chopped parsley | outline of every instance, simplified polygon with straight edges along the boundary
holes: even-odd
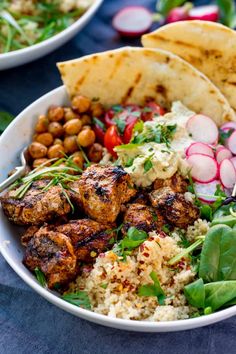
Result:
[[[133,249],[137,248],[139,246],[148,238],[148,234],[144,231],[138,229],[134,227],[130,227],[128,230],[127,235],[121,240],[117,243],[113,249],[113,252],[120,256],[125,260],[127,255],[130,255]]]
[[[144,166],[144,170],[146,174],[153,166],[153,164],[151,160],[151,157],[150,157],[145,161]]]
[[[90,310],[91,308],[91,304],[88,295],[86,291],[79,291],[75,293],[64,294],[62,297],[63,299],[64,300],[74,305],[85,308]]]
[[[220,129],[219,130],[219,144],[225,145],[226,141],[231,135],[234,131],[234,129],[230,129],[227,131]]]
[[[47,283],[46,284],[46,279],[44,273],[38,268],[40,267],[36,267],[34,270],[36,277],[41,286],[45,287]]]
[[[113,121],[115,122],[117,127],[120,134],[123,134],[126,126],[126,121],[120,118],[114,118]]]
[[[98,126],[104,131],[105,131],[105,125],[102,121],[95,117],[93,117],[93,123]]]
[[[160,305],[164,305],[164,301],[166,297],[164,292],[160,285],[156,272],[152,271],[150,274],[150,278],[153,280],[153,284],[146,284],[139,287],[138,291],[138,295],[141,296],[153,296],[157,297],[158,302]]]

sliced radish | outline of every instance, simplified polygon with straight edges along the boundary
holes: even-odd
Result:
[[[232,153],[235,154],[236,154],[236,131],[234,131],[227,140],[227,146]]]
[[[219,10],[218,6],[214,5],[208,5],[204,6],[201,6],[192,8],[189,12],[188,20],[199,20],[208,21],[217,22],[219,18]]]
[[[232,129],[236,130],[236,122],[226,122],[228,123],[224,123],[220,128],[222,130],[228,130]]]
[[[119,11],[114,17],[112,23],[113,27],[123,36],[132,37],[139,36],[147,32],[150,28],[152,24],[152,15],[149,10],[142,6],[127,6]]]
[[[214,121],[210,118],[206,116],[201,114],[199,114],[192,116],[188,121],[186,127],[189,133],[195,141],[204,143],[209,144],[216,144],[218,140],[218,129]]]
[[[218,173],[218,167],[217,163],[215,159],[209,156],[201,154],[194,154],[186,158],[189,165],[191,168],[191,174],[193,179],[198,182],[202,183],[206,183],[211,182],[217,179]]]
[[[233,164],[230,160],[226,159],[221,162],[219,170],[220,178],[221,182],[225,188],[233,188],[233,187],[236,182],[236,171]]]
[[[197,142],[191,144],[186,151],[186,156],[189,156],[193,154],[202,154],[207,155],[213,157],[214,157],[214,153],[212,149],[209,145],[203,143]]]
[[[216,159],[219,164],[225,159],[230,159],[232,156],[232,154],[230,150],[224,147],[222,148],[217,149],[216,154]]]
[[[196,193],[199,199],[205,202],[211,203],[215,201],[218,198],[214,196],[214,195],[217,189],[218,184],[219,185],[221,186],[221,182],[219,180],[215,180],[209,183],[197,183],[197,181],[194,185]],[[223,188],[222,189],[223,191]]]
[[[187,20],[189,16],[189,11],[193,6],[192,4],[188,3],[183,6],[179,7],[176,7],[171,10],[166,18],[166,23],[171,23],[180,21]]]
[[[236,171],[236,156],[230,159],[230,160],[233,164],[235,168]]]

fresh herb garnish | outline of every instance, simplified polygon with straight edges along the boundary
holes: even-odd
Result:
[[[93,123],[98,126],[104,131],[105,131],[105,125],[102,121],[95,117],[93,117]]]
[[[85,308],[90,310],[91,308],[91,304],[88,295],[86,291],[79,291],[75,293],[65,294],[62,297],[64,300],[74,305]]]
[[[160,305],[164,305],[165,295],[164,291],[163,290],[160,285],[156,272],[152,271],[150,274],[150,278],[153,280],[153,284],[147,284],[143,285],[138,288],[138,295],[141,296],[153,296],[157,297],[158,301],[158,302]]]
[[[148,235],[145,231],[139,230],[138,229],[134,227],[130,227],[128,230],[127,235],[114,246],[113,251],[115,253],[119,256],[123,257],[123,259],[126,259],[126,256],[131,254],[132,250],[136,248],[142,244],[148,237]]]
[[[100,284],[100,286],[101,288],[106,289],[108,285],[108,283],[102,283],[104,284]]]
[[[38,281],[41,285],[41,286],[45,287],[47,283],[46,284],[46,279],[44,274],[37,266],[34,270],[36,277]]]
[[[14,118],[14,116],[13,115],[9,113],[4,111],[0,111],[0,133],[2,133],[4,131]]]
[[[173,265],[179,262],[184,257],[188,256],[189,252],[190,253],[203,243],[205,238],[203,235],[202,237],[200,237],[192,244],[188,247],[186,248],[181,252],[169,260],[168,263],[169,265]]]
[[[153,164],[151,160],[152,156],[150,156],[144,163],[144,170],[146,174],[153,166]]]
[[[234,131],[234,129],[230,129],[226,131],[221,129],[219,129],[219,144],[225,145],[226,141],[231,135]]]
[[[114,118],[113,121],[115,122],[119,132],[121,135],[123,134],[126,126],[126,121],[122,119],[118,118]]]
[[[134,158],[129,157],[125,165],[125,167],[131,167],[133,165],[134,159]]]

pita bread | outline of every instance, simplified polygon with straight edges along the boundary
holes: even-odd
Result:
[[[144,104],[149,99],[154,100],[164,107],[169,108],[173,101],[179,100],[190,109],[198,113],[202,113],[211,117],[219,126],[227,121],[234,120],[234,113],[226,99],[210,80],[188,63],[177,56],[167,51],[141,48],[126,47],[120,49],[87,56],[77,59],[57,64],[63,80],[70,97],[79,94],[98,99],[106,106],[129,103],[138,104]]]
[[[164,26],[153,32],[142,37],[142,43],[144,47],[165,49],[179,56],[190,63],[203,73],[218,87],[228,100],[234,110],[236,110],[236,32],[218,23],[202,21],[182,21]]]

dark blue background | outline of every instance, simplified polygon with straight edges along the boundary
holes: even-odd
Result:
[[[135,354],[148,353],[184,354],[193,353],[199,354],[210,353],[235,353],[236,337],[235,339],[236,317],[212,326],[194,330],[176,333],[154,334],[147,334],[127,332],[98,326],[70,315],[52,305],[31,290],[10,268],[0,255],[0,354],[7,354],[76,353],[94,354],[99,353],[116,354],[137,353]],[[96,16],[90,23],[77,37],[55,52],[39,60],[27,65],[0,73],[0,110],[6,110],[16,115],[24,108],[40,96],[61,84],[60,78],[55,65],[56,62],[78,57],[82,55],[127,45],[140,45],[140,40],[121,40],[110,26],[112,17],[118,9],[126,5],[141,4],[149,7],[154,10],[156,1],[106,0]],[[206,3],[206,1],[198,1],[198,3]]]

